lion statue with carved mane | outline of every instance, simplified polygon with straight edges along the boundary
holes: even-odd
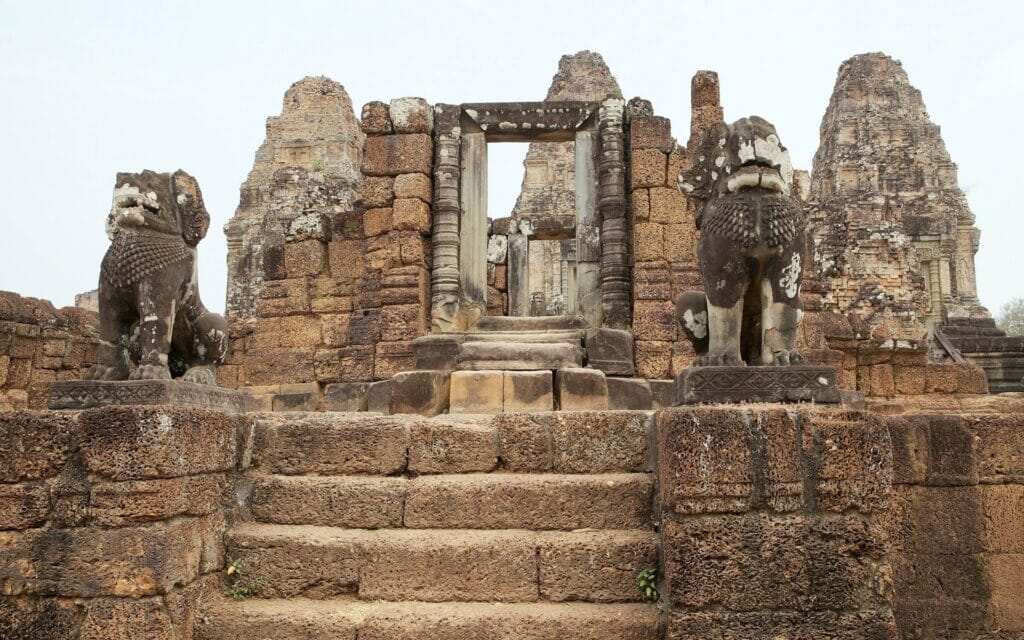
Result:
[[[197,181],[186,172],[158,173],[146,170],[141,173],[121,173],[117,175],[112,204],[106,227],[111,244],[102,260],[99,283],[100,333],[104,342],[97,363],[86,372],[85,378],[94,380],[167,379],[178,377],[190,382],[215,384],[215,368],[227,354],[228,327],[223,317],[206,309],[199,296],[195,247],[207,232],[210,222]]]
[[[679,190],[697,202],[697,226],[701,233],[698,249],[704,292],[684,292],[676,301],[678,322],[699,355],[693,366],[787,365],[802,364],[806,361],[795,349],[797,331],[803,315],[800,297],[800,279],[803,262],[805,215],[801,202],[791,195],[793,172],[788,151],[781,143],[773,125],[754,115],[729,125],[721,122],[706,131],[693,157],[692,165],[678,176]]]

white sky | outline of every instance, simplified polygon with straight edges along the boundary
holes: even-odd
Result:
[[[0,0],[0,288],[71,305],[75,293],[94,288],[107,242],[103,229],[116,171],[185,169],[198,179],[214,224],[200,248],[200,281],[206,305],[223,310],[226,246],[221,228],[238,205],[238,189],[264,136],[265,117],[280,113],[284,90],[305,75],[326,75],[345,85],[357,111],[370,100],[420,95],[431,102],[542,100],[561,55],[589,48],[602,53],[627,98],[638,95],[653,101],[656,113],[670,117],[677,139],[689,135],[689,79],[698,68],[718,71],[727,120],[756,113],[775,123],[797,167],[810,169],[820,123],[841,61],[857,53],[881,50],[902,61],[943,135],[983,234],[977,260],[981,301],[994,312],[1011,297],[1024,295],[1019,259],[1024,229],[1016,187],[1021,172],[1016,129],[1024,97],[1024,2],[921,1],[767,2],[618,1],[404,2],[378,0],[310,2],[35,2]],[[491,154],[492,200],[508,211],[520,184],[522,147]]]

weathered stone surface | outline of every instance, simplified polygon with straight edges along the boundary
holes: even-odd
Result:
[[[862,513],[878,513],[887,508],[893,461],[886,424],[854,412],[813,408],[786,411],[778,408],[707,407],[662,411],[657,414],[661,501],[665,509],[681,514],[736,513],[765,509],[780,512],[806,510],[841,513],[853,508]]]
[[[450,376],[449,372],[433,371],[407,371],[396,374],[391,380],[391,388],[390,413],[394,414],[413,413],[428,416],[434,416],[446,410],[449,406],[450,386]]]
[[[224,560],[218,555],[209,557],[220,545],[213,542],[223,534],[222,525],[209,518],[190,518],[138,527],[111,529],[87,528],[59,529],[34,529],[21,532],[0,532],[0,546],[6,550],[0,558],[0,584],[5,595],[27,595],[77,597],[115,596],[136,597],[168,593],[175,584],[186,584]]]
[[[24,529],[41,526],[48,519],[50,511],[50,491],[45,485],[33,483],[32,484],[20,483],[18,484],[0,484],[0,529]]]
[[[390,117],[396,133],[431,133],[433,129],[433,111],[431,107],[423,98],[413,97],[407,97],[391,100],[389,108]]]
[[[559,368],[555,374],[555,389],[558,406],[563,411],[598,410],[608,408],[608,391],[604,372],[592,369],[574,368]]]
[[[643,596],[637,585],[637,574],[645,568],[656,566],[658,559],[656,536],[652,533],[636,531],[596,531],[568,533],[553,532],[540,534],[539,569],[540,593],[544,599],[556,601],[585,600],[596,602],[626,602],[643,600]]]
[[[136,380],[124,381],[68,380],[55,382],[50,388],[49,403],[50,409],[78,409],[122,405],[191,405],[235,412],[248,410],[247,397],[244,393],[211,385],[174,380]]]
[[[821,404],[838,404],[840,399],[835,370],[830,367],[821,367],[809,365],[791,365],[786,367],[768,366],[707,366],[686,368],[677,378],[677,404],[746,402],[813,402]]]
[[[370,383],[366,382],[347,382],[343,383],[328,384],[324,390],[324,411],[367,411],[367,405],[366,395]]]
[[[634,350],[632,334],[628,331],[602,328],[587,329],[585,339],[588,366],[602,371],[608,375],[632,376],[634,372],[633,350]]]
[[[365,141],[362,168],[363,173],[369,176],[396,176],[400,174],[415,173],[430,174],[433,149],[431,138],[425,134],[401,134],[386,136],[370,137]]]
[[[23,410],[19,411],[0,411],[0,458],[5,462],[0,467],[0,482],[11,483],[45,479],[55,477],[61,473],[73,448],[77,430],[76,414],[69,412],[44,412]]]
[[[464,338],[462,334],[430,334],[414,339],[412,346],[415,357],[415,365],[417,369],[450,371],[456,369],[456,360]]]
[[[504,402],[504,373],[499,370],[478,370],[474,371],[454,371],[451,375],[451,413],[499,413],[503,410]]]
[[[395,177],[394,182],[394,194],[396,198],[416,198],[429,205],[432,201],[433,195],[432,183],[431,178],[422,174],[402,174]]]
[[[254,464],[273,472],[288,475],[308,474],[327,475],[364,474],[390,474],[405,470],[409,436],[407,419],[395,416],[347,415],[340,419],[338,414],[308,413],[291,413],[287,414],[259,414],[257,418],[257,437],[254,449]]]
[[[166,405],[153,407],[124,406],[89,409],[79,415],[79,452],[85,468],[91,473],[115,480],[126,480],[173,477],[229,470],[234,466],[238,424],[236,416],[208,409]]]
[[[635,378],[627,378],[607,377],[606,381],[608,396],[608,408],[615,410],[650,410],[660,408],[655,406],[650,384],[647,380]]]
[[[507,412],[524,412],[549,411],[554,408],[553,377],[551,371],[505,371],[503,382],[503,410]]]
[[[891,615],[884,612],[870,613],[861,612],[851,613],[824,612],[675,612],[669,616],[666,639],[671,640],[702,640],[708,638],[750,639],[759,638],[828,638],[832,640],[893,640],[898,637]]]
[[[260,522],[280,524],[299,524],[368,529],[402,527],[403,507],[408,483],[404,478],[345,476],[289,476],[271,475],[257,479],[252,490],[250,507],[254,518]]]
[[[498,431],[487,419],[464,418],[458,419],[454,417],[417,422],[411,426],[411,438],[408,456],[408,468],[410,472],[421,474],[486,472],[494,470],[498,463]]]
[[[152,522],[164,521],[180,515],[196,516],[214,514],[219,508],[225,487],[223,478],[218,475],[209,474],[163,479],[100,483],[93,485],[89,490],[88,511],[91,522],[102,527],[115,527]]]
[[[571,367],[581,367],[583,352],[579,346],[563,343],[520,343],[474,342],[469,338],[462,345],[457,361],[457,368],[464,370],[498,369],[507,370],[550,370]]]

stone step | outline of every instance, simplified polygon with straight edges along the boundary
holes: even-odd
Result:
[[[515,343],[482,341],[484,342],[464,342],[459,351],[456,363],[456,370],[551,370],[582,367],[584,351],[578,344],[558,343]]]
[[[539,316],[535,317],[517,316],[483,316],[470,332],[498,331],[509,332],[545,330],[555,330],[586,329],[587,323],[583,318],[576,316]]]
[[[653,477],[644,473],[579,475],[542,474],[479,473],[474,474],[423,476],[408,479],[400,477],[320,476],[258,476],[254,478],[250,504],[252,515],[257,522],[280,524],[302,524],[349,528],[494,529],[568,530],[585,528],[606,529],[644,529],[650,527],[652,518]]]
[[[226,542],[228,557],[242,560],[248,575],[262,583],[259,598],[307,597],[321,599],[354,594],[361,600],[484,601],[502,602],[577,601],[605,603],[643,601],[636,577],[642,569],[657,566],[657,540],[655,532],[632,530],[582,530],[570,532],[503,530],[344,529],[310,526],[251,524],[237,525],[228,532]]]
[[[403,474],[447,474],[497,471],[576,474],[651,472],[649,436],[652,428],[652,414],[634,411],[567,411],[526,414],[507,413],[490,416],[448,414],[429,418],[407,415],[384,416],[364,413],[321,412],[253,413],[255,428],[251,462],[255,469],[265,474],[334,476],[347,475],[389,476]]]
[[[435,603],[423,602],[368,602],[336,600],[319,601],[304,599],[235,601],[221,598],[202,613],[194,631],[195,640],[356,640],[526,640],[655,640],[660,637],[660,611],[655,604],[540,603],[510,604],[482,602]]]
[[[566,343],[581,346],[582,339],[578,330],[550,330],[548,331],[516,331],[506,332],[502,331],[472,332],[465,334],[465,342],[497,342],[520,343]]]

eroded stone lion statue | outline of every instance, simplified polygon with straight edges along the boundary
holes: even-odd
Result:
[[[100,335],[105,342],[96,364],[87,371],[86,379],[106,380],[182,378],[187,381],[215,385],[215,369],[227,352],[228,329],[224,317],[206,310],[199,296],[195,247],[206,234],[210,221],[197,181],[186,172],[158,173],[146,170],[141,173],[118,173],[106,229],[111,243],[102,261],[99,282]]]
[[[800,297],[800,278],[803,261],[805,215],[800,202],[790,195],[793,175],[790,159],[772,124],[755,115],[728,125],[720,123],[705,133],[692,165],[678,177],[680,190],[697,202],[697,226],[701,231],[698,253],[705,292],[684,292],[676,301],[678,321],[699,355],[694,366],[771,365],[804,364],[804,359],[795,349],[796,334],[803,315]]]

